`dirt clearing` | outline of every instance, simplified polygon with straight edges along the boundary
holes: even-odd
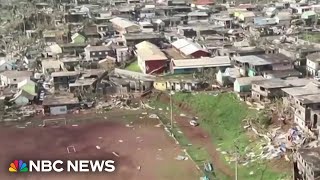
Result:
[[[0,127],[0,162],[2,162],[0,168],[0,179],[9,180],[16,180],[20,179],[33,180],[40,180],[44,179],[49,180],[86,180],[84,179],[104,180],[108,179],[113,180],[142,180],[146,179],[161,180],[174,180],[179,179],[190,180],[199,179],[200,174],[191,160],[185,160],[179,161],[175,159],[178,155],[183,155],[182,149],[166,134],[162,127],[156,126],[160,122],[156,119],[145,118],[138,118],[133,123],[129,123],[114,119],[106,121],[98,121],[88,124],[79,124],[76,126],[69,124],[55,128],[51,127],[34,127],[28,128]],[[112,159],[116,161],[116,171],[112,173],[45,173],[9,173],[8,170],[10,162],[16,159],[28,160],[45,159],[53,160],[58,159],[64,160],[73,159]]]

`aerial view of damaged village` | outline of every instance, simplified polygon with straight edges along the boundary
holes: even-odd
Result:
[[[0,180],[320,180],[320,0],[76,0],[0,0]]]

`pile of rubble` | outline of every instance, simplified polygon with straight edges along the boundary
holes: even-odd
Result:
[[[102,109],[106,110],[110,110],[114,108],[122,109],[133,110],[137,110],[139,109],[139,105],[136,105],[139,103],[133,104],[132,101],[131,101],[133,97],[129,95],[123,95],[119,96],[111,96],[111,100],[104,102],[98,102],[96,109],[100,110]]]
[[[297,127],[292,127],[286,132],[280,129],[282,128],[275,128],[266,134],[260,133],[253,127],[248,125],[243,128],[249,129],[253,132],[258,136],[262,138],[260,142],[256,143],[255,142],[255,146],[250,145],[245,148],[243,155],[237,158],[236,159],[237,153],[231,152],[226,152],[222,151],[221,153],[225,155],[226,161],[230,163],[237,160],[239,164],[246,166],[250,163],[260,160],[267,160],[285,158],[286,161],[290,161],[288,156],[288,152],[292,152],[292,150],[302,147],[314,147],[319,145],[316,141],[306,144],[308,137],[303,131]],[[216,150],[220,151],[220,147]]]
[[[1,121],[9,122],[10,121],[18,121],[22,120],[27,117],[31,117],[35,115],[36,113],[36,111],[34,107],[32,106],[23,106],[23,107],[16,109],[6,109],[5,113],[4,114],[0,120]]]
[[[265,134],[259,133],[255,128],[250,126],[251,130],[258,136],[263,138],[263,139],[262,143],[258,144],[258,148],[260,151],[260,153],[250,152],[246,149],[248,152],[245,157],[251,161],[254,159],[268,159],[266,160],[275,159],[279,159],[283,157],[288,161],[289,161],[289,159],[287,155],[287,150],[291,150],[296,149],[302,147],[306,140],[307,139],[305,134],[304,134],[302,130],[297,127],[290,128],[287,132],[282,131],[280,127],[272,129],[271,131]],[[248,128],[250,127],[245,127]]]

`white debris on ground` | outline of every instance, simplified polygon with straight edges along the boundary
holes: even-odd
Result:
[[[136,110],[140,109],[140,108],[139,104],[135,103],[132,103],[131,101],[133,97],[133,96],[128,94],[128,95],[111,96],[111,100],[103,102],[98,102],[95,108],[98,110],[110,110],[116,108],[121,109],[132,110]],[[102,113],[101,111],[97,111],[97,113]]]
[[[149,114],[149,118],[156,119],[160,118],[155,114],[151,114],[150,116]]]
[[[118,153],[114,152],[111,153],[117,157],[120,157]]]
[[[216,150],[221,152],[225,157],[226,160],[229,164],[237,159],[238,159],[238,163],[246,166],[253,162],[263,160],[279,159],[283,158],[287,161],[290,161],[289,154],[288,152],[292,152],[292,150],[302,147],[316,147],[319,145],[318,141],[313,141],[305,145],[306,140],[308,137],[303,131],[297,127],[290,128],[287,132],[283,131],[280,127],[272,129],[268,132],[264,134],[259,132],[255,128],[250,125],[248,125],[244,128],[253,131],[257,136],[261,137],[260,141],[256,143],[250,144],[252,145],[246,147],[242,156],[238,158],[236,158],[234,151],[230,152],[226,151],[222,151],[221,148],[217,148]]]
[[[157,128],[161,127],[161,123],[154,126],[155,127],[159,127]]]
[[[149,104],[145,103],[142,101],[140,101],[140,107],[144,109],[150,109],[155,110],[155,107],[151,107]]]
[[[185,156],[178,155],[175,159],[180,161],[183,160],[188,160],[188,158],[189,157]]]
[[[102,148],[100,146],[96,146],[96,149],[100,150]]]

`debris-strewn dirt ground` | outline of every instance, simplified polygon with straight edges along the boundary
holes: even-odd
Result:
[[[166,134],[162,127],[156,126],[159,121],[155,119],[143,118],[140,121],[138,117],[129,127],[122,121],[116,122],[116,119],[105,121],[100,121],[73,126],[69,124],[66,126],[53,128],[49,127],[45,128],[41,127],[20,128],[12,127],[0,127],[0,180],[16,180],[20,179],[33,180],[71,180],[75,179],[80,180],[85,180],[89,179],[96,180],[145,180],[178,180],[176,179],[190,180],[199,179],[200,174],[194,165],[191,160],[183,161],[176,160],[175,157],[182,154],[180,147]],[[9,164],[13,159],[20,159],[24,160],[33,159],[60,159],[64,160],[69,159],[115,159],[117,168],[115,173],[95,173],[91,174],[85,173],[62,174],[51,173],[47,174],[41,173],[22,173],[16,174],[8,172]],[[77,153],[68,153],[66,148],[72,144],[75,148]],[[119,158],[112,154],[113,151],[119,154]],[[97,145],[101,149],[96,149]],[[141,169],[137,170],[140,165]],[[144,116],[140,114],[136,116]]]
[[[178,115],[180,114],[175,114],[174,117],[177,124],[181,129],[189,140],[193,143],[198,144],[202,146],[207,150],[211,157],[214,165],[218,172],[219,171],[220,171],[225,175],[231,179],[235,176],[234,175],[233,171],[222,161],[223,158],[220,153],[216,150],[217,148],[212,142],[212,140],[207,132],[201,128],[199,127],[196,128],[189,125],[189,119],[191,118],[186,117],[182,117]],[[174,104],[178,107],[181,112],[185,112],[189,115],[196,115],[190,107],[186,104],[184,104],[173,101]],[[164,94],[160,94],[162,95],[158,96],[158,100],[165,103],[170,103],[170,100],[168,96]]]

